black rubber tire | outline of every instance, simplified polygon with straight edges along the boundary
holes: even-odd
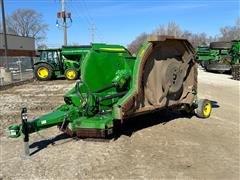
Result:
[[[71,68],[69,68],[65,70],[64,74],[66,79],[69,80],[77,80],[78,79],[80,74],[79,71],[75,70],[77,69]],[[69,70],[74,71],[76,75],[75,77],[71,79],[67,77],[67,73]]]
[[[211,72],[217,72],[222,73],[230,71],[232,67],[230,67],[232,66],[228,64],[216,63],[212,63],[208,65],[206,69]]]
[[[206,99],[200,99],[198,103],[198,106],[195,110],[195,114],[200,118],[208,118],[210,116],[212,109],[211,101],[210,101]],[[210,106],[210,110],[209,114],[205,115],[207,114],[204,114],[204,110],[207,104],[211,105]]]
[[[220,74],[222,74],[226,71],[221,70],[216,71]]]
[[[209,61],[205,60],[203,61],[202,62],[202,66],[206,71],[207,69],[208,64],[209,66]]]
[[[50,80],[52,79],[54,75],[52,67],[50,65],[42,63],[43,64],[39,64],[35,66],[34,67],[34,74],[35,78],[39,80],[40,81],[45,81]],[[38,72],[39,68],[40,68],[43,67],[47,69],[48,71],[48,76],[46,78],[42,78],[38,76]]]
[[[240,64],[236,64],[238,65],[233,65],[232,68],[232,76],[234,80],[236,80],[240,81]]]
[[[200,61],[199,64],[202,65],[200,66],[204,68],[204,61]]]
[[[210,45],[210,49],[231,49],[232,45],[232,43],[230,42],[211,42]]]

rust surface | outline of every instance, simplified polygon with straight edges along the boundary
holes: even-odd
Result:
[[[84,128],[80,128],[82,129],[78,129],[76,133],[77,137],[86,138],[105,138],[106,136],[105,130],[99,129],[94,129]]]
[[[145,52],[141,60],[140,64],[138,80],[138,86],[136,100],[133,101],[134,94],[129,99],[122,107],[123,117],[128,117],[133,115],[130,114],[135,114],[147,112],[150,110],[161,109],[165,107],[169,107],[184,103],[190,104],[193,103],[195,95],[193,92],[197,92],[197,70],[195,66],[195,62],[193,56],[194,53],[192,45],[185,39],[176,38],[172,36],[152,36],[147,39],[151,43],[149,47]],[[163,98],[161,102],[158,101],[164,93],[164,83],[166,78],[164,74],[161,74],[162,68],[164,68],[164,63],[170,59],[174,59],[182,64],[184,72],[184,79],[182,85],[182,89],[175,93],[168,94],[167,96]]]

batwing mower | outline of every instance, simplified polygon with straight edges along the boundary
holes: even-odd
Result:
[[[92,49],[81,62],[81,78],[71,90],[64,95],[65,104],[62,105],[54,111],[27,122],[26,109],[22,110],[22,123],[15,125],[9,127],[11,138],[16,138],[22,135],[27,143],[29,134],[54,126],[58,126],[63,131],[72,136],[77,136],[82,138],[91,137],[105,138],[114,134],[116,122],[122,123],[132,117],[168,108],[174,109],[190,113],[195,110],[197,116],[204,118],[209,118],[211,111],[211,102],[205,99],[199,100],[197,97],[197,68],[194,58],[194,50],[191,44],[185,39],[178,39],[167,36],[151,36],[143,45],[136,57],[132,57],[128,50],[123,47],[106,48],[99,44],[93,44]]]

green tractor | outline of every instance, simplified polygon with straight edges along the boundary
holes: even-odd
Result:
[[[66,79],[71,80],[75,80],[79,78],[80,74],[80,64],[90,50],[92,46],[64,46],[60,49],[44,49],[38,50],[40,55],[39,61],[34,64],[34,74],[37,79],[42,81],[51,80],[51,79],[60,77],[64,75]]]
[[[60,130],[72,136],[76,136],[82,138],[92,137],[93,138],[107,138],[119,131],[119,125],[130,120],[130,118],[164,109],[169,109],[179,111],[185,114],[192,114],[194,110],[197,116],[203,118],[209,118],[211,111],[211,101],[204,99],[198,99],[197,94],[197,68],[194,58],[194,50],[191,44],[185,39],[176,39],[172,37],[164,36],[152,36],[143,45],[136,57],[131,56],[128,50],[121,46],[108,47],[100,44],[93,44],[91,51],[90,51],[81,63],[81,80],[77,81],[75,86],[64,95],[64,99],[65,103],[55,110],[45,115],[36,118],[31,121],[27,121],[27,109],[23,107],[22,114],[22,123],[10,126],[10,138],[16,138],[22,135],[24,139],[26,150],[26,154],[29,154],[28,144],[29,138],[29,134],[54,126],[58,126]]]

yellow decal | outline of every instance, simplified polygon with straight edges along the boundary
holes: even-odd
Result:
[[[145,52],[145,49],[143,49],[140,54],[141,59],[144,54]]]
[[[125,49],[123,48],[100,48],[100,50],[104,50],[113,51],[125,51]]]

